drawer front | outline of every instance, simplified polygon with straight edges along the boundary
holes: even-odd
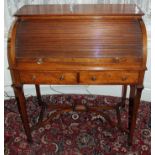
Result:
[[[22,83],[29,84],[76,84],[77,82],[77,75],[76,73],[68,72],[67,73],[61,72],[28,72],[30,71],[26,72],[26,71],[24,72],[20,72],[20,79]]]
[[[101,72],[81,72],[80,75],[80,83],[83,84],[126,84],[130,83],[130,84],[134,83],[138,83],[139,72],[138,74],[138,72],[124,71],[105,71]]]

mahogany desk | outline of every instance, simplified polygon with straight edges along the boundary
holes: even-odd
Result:
[[[147,39],[145,26],[142,19],[143,13],[136,5],[106,4],[107,5],[91,4],[83,4],[79,5],[34,5],[24,6],[15,13],[16,19],[10,31],[10,35],[8,41],[8,56],[9,66],[12,78],[14,91],[19,107],[23,124],[28,140],[32,142],[31,131],[46,123],[42,121],[44,109],[46,105],[42,102],[39,85],[42,84],[51,84],[94,85],[122,85],[123,89],[122,94],[122,103],[112,107],[106,106],[92,108],[76,103],[70,107],[65,106],[49,107],[47,108],[57,108],[57,113],[61,111],[68,111],[72,110],[79,111],[87,111],[85,110],[95,111],[103,115],[110,124],[113,125],[108,116],[104,115],[104,110],[114,109],[117,113],[118,122],[117,126],[121,128],[120,108],[124,103],[125,101],[127,85],[130,85],[129,110],[129,144],[132,144],[133,136],[136,123],[136,119],[142,91],[144,75],[146,69]],[[38,124],[34,127],[30,128],[26,110],[26,103],[23,88],[23,84],[35,84],[38,100],[42,110]]]

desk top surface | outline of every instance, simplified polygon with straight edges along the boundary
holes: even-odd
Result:
[[[61,15],[66,16],[64,15],[82,16],[86,15],[90,16],[94,15],[92,16],[141,16],[145,14],[139,9],[139,7],[134,4],[70,4],[59,4],[57,5],[26,5],[24,6],[15,13],[15,16],[44,16]]]

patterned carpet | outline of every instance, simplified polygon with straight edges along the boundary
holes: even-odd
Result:
[[[150,155],[151,142],[151,138],[150,134],[151,130],[151,126],[150,125],[151,121],[150,117],[151,105],[149,102],[142,102],[139,111],[137,122],[137,127],[135,133],[134,145],[130,148],[127,144],[127,135],[123,133],[116,128],[111,128],[103,117],[94,113],[81,112],[75,113],[77,112],[64,113],[55,117],[50,123],[45,126],[38,129],[32,132],[32,136],[34,141],[32,144],[27,143],[25,133],[22,126],[20,117],[15,100],[11,99],[12,100],[5,100],[5,155]],[[80,95],[47,95],[43,96],[43,100],[50,104],[71,104],[71,102],[74,102],[74,99],[79,100],[79,103],[85,104],[89,104],[91,106],[100,104],[114,104],[120,101],[120,98],[104,96]],[[36,97],[28,97],[27,102],[28,113],[30,120],[30,125],[36,123],[39,115],[40,109],[38,105]],[[127,127],[128,108],[128,104],[126,104],[125,108],[121,110],[121,116],[124,127]],[[112,120],[116,122],[116,112],[112,110],[108,112]]]

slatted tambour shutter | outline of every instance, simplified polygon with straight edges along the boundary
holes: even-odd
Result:
[[[136,20],[130,20],[126,21],[122,20],[95,20],[91,19],[82,21],[74,20],[50,20],[33,20],[33,22],[30,20],[24,20],[20,22],[17,27],[16,47],[16,54],[17,58],[25,57],[24,58],[29,57],[32,52],[34,57],[38,55],[38,52],[41,57],[46,57],[46,55],[54,58],[59,56],[63,57],[73,57],[72,53],[74,50],[74,57],[92,57],[101,58],[114,56],[119,57],[120,55],[138,57],[142,57],[142,35],[141,30],[139,24]]]

